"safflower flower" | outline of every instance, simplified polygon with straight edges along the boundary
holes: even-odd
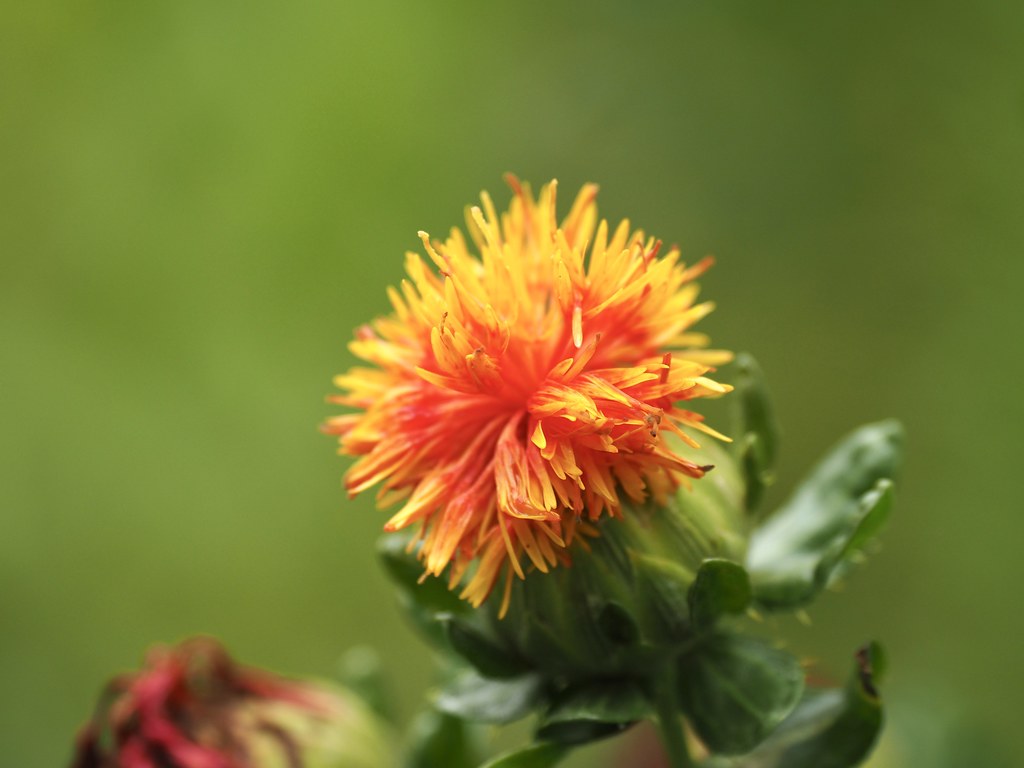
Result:
[[[597,215],[595,184],[584,185],[560,226],[556,220],[556,181],[544,186],[537,197],[514,177],[507,178],[514,195],[507,211],[499,215],[486,191],[466,215],[468,238],[455,227],[443,243],[419,233],[428,262],[414,251],[406,254],[407,279],[387,292],[394,312],[358,329],[349,350],[370,366],[357,366],[334,380],[342,393],[328,400],[358,410],[327,420],[323,430],[339,437],[340,453],[359,457],[344,479],[351,497],[379,483],[378,506],[403,503],[384,528],[389,532],[418,525],[414,542],[427,575],[447,576],[450,587],[475,606],[482,604],[504,573],[503,612],[514,575],[524,578],[524,561],[542,572],[569,561],[569,547],[576,538],[596,535],[594,521],[622,514],[623,501],[664,503],[677,488],[712,468],[686,459],[673,446],[674,438],[697,448],[689,429],[725,439],[684,404],[693,399],[723,395],[732,388],[707,376],[732,355],[707,348],[708,338],[689,329],[714,308],[711,302],[697,303],[696,279],[713,264],[710,257],[686,267],[676,246],[662,253],[662,242],[622,221],[613,229]]]

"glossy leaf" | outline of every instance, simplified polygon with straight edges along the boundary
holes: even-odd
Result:
[[[480,768],[551,768],[559,763],[570,751],[568,747],[560,744],[541,742],[513,752],[506,753],[486,763]]]
[[[538,738],[565,744],[581,744],[619,733],[650,714],[651,708],[648,699],[637,685],[629,681],[607,681],[598,683],[572,687],[560,694],[549,711],[544,715],[537,733]]]
[[[706,559],[698,570],[695,580],[688,593],[689,612],[693,622],[698,628],[709,627],[722,615],[742,613],[749,606],[752,596],[751,586],[749,576],[743,567],[727,559]]]
[[[842,689],[809,691],[796,709],[764,744],[740,762],[741,768],[850,768],[861,764],[871,751],[882,725],[882,707],[876,688],[884,663],[879,646],[870,644],[856,653],[854,670],[848,685]]]
[[[681,706],[701,739],[713,752],[729,755],[746,753],[762,742],[789,714],[798,703],[804,686],[804,674],[793,656],[752,637],[720,635],[708,639],[699,649],[683,658],[679,672]]]
[[[535,675],[527,675],[507,680],[496,680],[483,677],[473,670],[466,669],[461,672],[437,694],[434,703],[440,711],[469,720],[499,724],[506,724],[519,719],[530,713],[539,704],[541,693],[541,679]]]
[[[902,457],[903,431],[897,422],[887,421],[860,428],[834,448],[812,472],[787,503],[752,534],[746,563],[752,582],[755,600],[768,609],[783,609],[797,607],[807,603],[839,573],[852,555],[878,533],[888,516],[892,498],[892,481]]]

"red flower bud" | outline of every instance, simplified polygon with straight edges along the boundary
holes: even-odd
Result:
[[[289,680],[234,662],[220,644],[212,638],[194,638],[174,647],[157,647],[148,652],[143,670],[116,677],[105,689],[94,714],[78,736],[72,768],[300,768],[378,767],[391,762],[389,744],[374,717],[359,700],[342,689]]]

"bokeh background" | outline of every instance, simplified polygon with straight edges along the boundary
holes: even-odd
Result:
[[[884,639],[891,655],[889,765],[929,764],[953,742],[1024,760],[1021,575],[1021,287],[1024,283],[1024,5],[1015,2],[703,3],[445,3],[41,2],[0,9],[0,681],[0,763],[13,766],[59,766],[103,679],[137,663],[145,646],[202,631],[220,636],[245,660],[295,674],[331,674],[342,649],[369,642],[383,654],[403,716],[409,717],[430,677],[428,656],[400,619],[372,548],[385,514],[343,496],[333,442],[318,433],[332,376],[352,363],[345,346],[354,326],[386,310],[385,285],[396,281],[419,228],[443,235],[483,187],[507,202],[502,172],[561,183],[563,205],[584,180],[602,184],[601,210],[681,244],[690,261],[713,252],[719,263],[702,283],[719,308],[703,325],[721,346],[755,352],[771,382],[786,435],[777,501],[822,450],[860,422],[898,415],[909,430],[909,459],[884,548],[844,589],[815,606],[812,625],[779,628],[827,673],[844,675],[850,651],[867,638]]]

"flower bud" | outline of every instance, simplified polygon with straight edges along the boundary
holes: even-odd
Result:
[[[234,662],[215,639],[194,638],[174,647],[156,647],[148,653],[143,670],[117,677],[106,687],[93,716],[79,734],[71,768],[379,768],[396,762],[383,725],[357,697],[340,687],[287,680]]]

